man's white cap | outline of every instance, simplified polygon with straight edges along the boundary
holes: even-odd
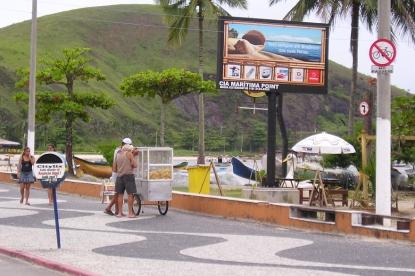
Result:
[[[125,144],[127,144],[131,145],[132,144],[132,140],[129,138],[125,138],[121,141]]]

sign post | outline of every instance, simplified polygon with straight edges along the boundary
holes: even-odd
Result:
[[[56,192],[56,188],[64,181],[65,177],[65,161],[59,154],[52,152],[46,152],[40,156],[35,164],[34,168],[34,172],[37,179],[40,179],[41,184],[43,188],[51,188],[53,193],[53,200],[55,223],[57,246],[60,250],[61,247],[59,221],[57,199]]]
[[[60,235],[59,217],[58,212],[58,208],[56,194],[56,187],[54,187],[52,188],[53,198],[54,211],[55,225],[56,236],[57,242],[57,246],[59,250],[61,248]]]

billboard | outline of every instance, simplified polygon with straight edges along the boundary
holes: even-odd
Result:
[[[328,24],[268,20],[260,19],[229,17],[220,17],[219,24],[217,82],[218,88],[225,89],[260,91],[278,90],[280,92],[303,93],[322,94],[327,93],[328,59]]]

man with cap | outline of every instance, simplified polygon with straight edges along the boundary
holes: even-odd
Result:
[[[128,209],[129,217],[135,217],[135,216],[132,210],[133,196],[136,191],[133,169],[136,168],[137,165],[132,153],[129,149],[132,145],[132,142],[130,138],[124,138],[122,141],[121,146],[116,149],[114,153],[113,165],[112,170],[113,170],[113,174],[111,178],[115,179],[115,194],[112,200],[106,208],[104,212],[109,215],[115,215],[111,210],[113,205],[115,205],[115,214],[120,217],[124,215],[122,211],[124,192],[127,189],[128,197]]]

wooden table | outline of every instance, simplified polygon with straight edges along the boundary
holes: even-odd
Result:
[[[297,188],[298,184],[300,180],[301,179],[289,178],[276,178],[276,182],[280,185],[277,185],[282,188]]]
[[[327,193],[324,182],[323,182],[320,170],[316,170],[315,176],[313,182],[313,189],[311,192],[309,200],[309,205],[312,206],[316,204],[320,206],[328,206],[328,202],[330,202],[334,207],[334,203],[331,199],[329,194]]]

